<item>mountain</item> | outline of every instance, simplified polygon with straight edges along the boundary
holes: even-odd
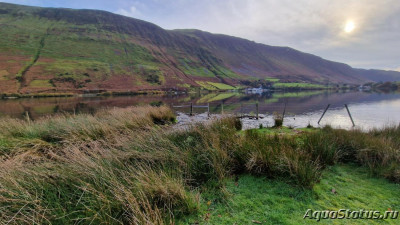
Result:
[[[392,71],[376,70],[371,69],[369,70],[361,69],[357,69],[358,72],[365,78],[370,80],[374,82],[384,82],[388,81],[392,82],[395,81],[399,81],[400,79],[399,75],[400,73],[396,71]]]
[[[330,61],[286,47],[275,47],[225,35],[213,34],[197,30],[165,30],[151,23],[98,10],[82,10],[30,7],[4,3],[0,3],[0,93],[69,92],[98,91],[128,91],[170,89],[184,89],[196,87],[223,89],[242,84],[246,80],[277,78],[284,82],[335,83],[350,83],[357,84],[379,79],[381,71],[373,70],[367,71],[354,69],[345,64]],[[390,79],[400,77],[399,72],[391,72]]]

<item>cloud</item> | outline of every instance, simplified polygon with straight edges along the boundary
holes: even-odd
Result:
[[[128,7],[120,8],[119,9],[115,11],[115,13],[126,16],[130,17],[137,18],[143,17],[142,10],[146,10],[147,8],[145,3],[138,1],[132,1],[134,2],[129,2],[130,4]]]
[[[124,9],[120,9],[116,11],[116,13],[122,15],[130,17],[136,17],[140,16],[140,13],[135,6],[131,6],[128,10]]]

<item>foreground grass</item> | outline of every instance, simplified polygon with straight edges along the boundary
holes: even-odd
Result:
[[[319,221],[312,219],[302,219],[307,209],[318,210],[335,210],[344,209],[359,210],[361,209],[370,210],[374,209],[383,212],[389,209],[400,209],[400,198],[399,185],[390,183],[387,180],[371,177],[366,169],[358,167],[354,165],[341,165],[327,168],[322,176],[321,182],[315,185],[313,190],[305,190],[299,187],[289,185],[287,180],[283,179],[269,179],[247,175],[240,176],[239,180],[230,179],[227,183],[227,190],[230,194],[227,200],[222,202],[218,201],[219,197],[211,193],[205,194],[208,198],[203,200],[201,211],[198,215],[178,222],[178,224],[257,224],[258,221],[261,224],[383,224],[398,224],[398,220],[387,220],[381,221],[375,220],[323,220]],[[334,188],[335,193],[331,192]]]
[[[287,194],[295,199],[299,196],[309,196],[305,204],[312,204],[313,190],[316,194],[324,192],[322,171],[335,165],[349,163],[363,168],[371,176],[384,178],[394,182],[400,182],[400,127],[393,127],[369,132],[337,130],[327,127],[323,129],[290,134],[265,132],[261,129],[238,132],[241,128],[240,121],[233,118],[224,118],[209,125],[198,124],[186,130],[160,129],[174,121],[174,115],[168,107],[132,107],[134,108],[105,110],[92,115],[62,115],[34,121],[26,121],[15,119],[0,119],[0,221],[12,224],[172,224],[176,221],[182,221],[189,215],[202,214],[205,200],[213,199],[210,203],[227,201],[235,191],[230,180],[234,177],[241,177],[245,183],[256,183],[264,178],[268,178],[289,192],[296,190],[297,195]],[[286,202],[275,197],[276,216],[290,212],[294,207],[284,210]],[[247,202],[249,208],[262,204],[255,199]],[[360,196],[354,194],[353,201]],[[331,207],[328,203],[322,207]],[[360,203],[353,206],[364,206]],[[222,204],[221,213],[225,210]]]

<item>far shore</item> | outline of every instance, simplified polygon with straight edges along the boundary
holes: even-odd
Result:
[[[241,89],[227,90],[207,90],[203,89],[199,90],[177,90],[173,89],[169,90],[150,90],[128,91],[109,91],[105,90],[100,91],[86,90],[77,90],[80,92],[58,92],[26,93],[0,93],[0,99],[7,99],[30,98],[35,98],[58,97],[80,97],[111,96],[124,96],[147,95],[156,95],[175,94],[198,93],[196,92],[205,93],[230,92],[246,92],[246,87]],[[315,90],[356,90],[353,88],[348,88],[342,89],[344,88],[282,88],[264,89],[264,92],[297,92]]]

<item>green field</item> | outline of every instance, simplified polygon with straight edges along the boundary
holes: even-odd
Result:
[[[265,80],[271,82],[275,83],[280,81],[280,79],[276,78],[265,78]]]
[[[28,84],[32,87],[53,87],[51,83],[50,84],[49,80],[34,80]]]
[[[318,84],[304,83],[274,83],[273,87],[274,86],[276,88],[295,88],[312,89],[318,89],[325,88],[325,86],[323,85]]]
[[[234,87],[226,84],[213,82],[208,82],[196,81],[197,85],[198,84],[205,89],[208,90],[212,91],[217,90],[232,90],[237,89]]]

